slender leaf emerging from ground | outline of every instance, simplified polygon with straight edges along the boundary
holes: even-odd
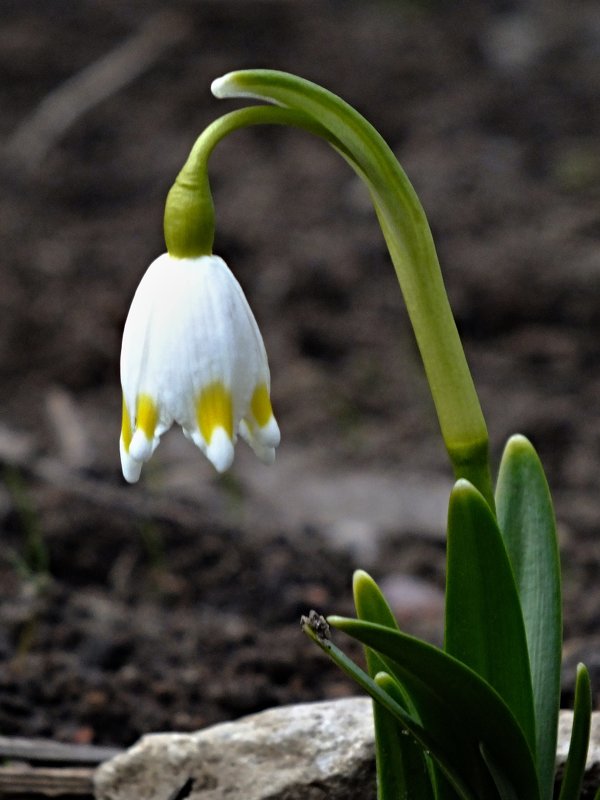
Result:
[[[518,592],[502,537],[490,508],[480,493],[467,481],[461,480],[455,485],[450,498],[448,524],[445,651],[468,666],[493,687],[504,700],[518,721],[528,741],[531,751],[535,752],[535,722],[528,650]]]
[[[513,714],[497,693],[471,669],[439,649],[406,634],[367,622],[339,617],[329,617],[330,623],[376,651],[386,664],[386,670],[406,688],[417,710],[421,723],[439,752],[443,753],[479,800],[498,797],[496,787],[480,749],[483,744],[499,770],[510,776],[518,796],[532,800],[540,798],[535,766],[527,740]]]
[[[367,674],[350,659],[331,640],[328,634],[328,626],[324,619],[310,613],[309,617],[302,617],[302,627],[305,633],[322,648],[327,655],[351,678],[396,718],[404,729],[408,730],[421,747],[437,761],[449,782],[453,787],[459,800],[485,800],[486,795],[474,792],[458,768],[458,761],[455,757],[454,748],[448,748],[447,743],[437,738],[414,718]],[[471,771],[474,765],[470,762]]]
[[[530,660],[536,721],[537,758],[542,800],[550,800],[553,792],[557,730],[559,713],[562,628],[560,569],[555,523],[551,497],[541,463],[533,447],[525,437],[519,435],[511,437],[504,452],[500,467],[496,493],[498,522],[513,569],[522,607]]]
[[[422,747],[398,721],[375,701],[374,712],[386,715],[380,731],[376,733],[380,740],[376,742],[379,756],[383,762],[381,771],[387,781],[386,789],[392,789],[392,783],[386,773],[394,769],[395,785],[395,793],[384,794],[381,784],[378,784],[378,798],[390,797],[394,800],[433,800],[436,781],[430,758],[426,756]],[[404,692],[395,679],[389,673],[381,671],[374,676],[375,683],[379,686],[401,706],[404,702]],[[394,722],[395,727],[387,726],[388,718]],[[452,797],[457,798],[456,791],[451,787]]]
[[[397,800],[402,797],[408,800],[426,800],[433,797],[430,773],[423,750],[400,724],[397,719],[378,703],[374,702],[373,709],[375,732],[378,800]],[[353,585],[356,613],[359,618],[397,629],[397,624],[394,616],[378,586],[366,572],[359,570],[354,575]],[[401,706],[414,715],[414,709],[410,708],[405,692],[385,671],[385,664],[372,649],[364,647],[369,675]]]
[[[520,800],[509,778],[503,771],[499,769],[483,744],[481,747],[481,753],[495,782],[501,800]]]
[[[584,664],[578,664],[575,692],[573,724],[568,756],[560,792],[559,800],[579,800],[582,787],[590,736],[592,705],[592,695],[589,674]]]

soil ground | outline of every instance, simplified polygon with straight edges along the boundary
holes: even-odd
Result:
[[[444,507],[451,476],[393,272],[366,193],[338,156],[300,132],[260,129],[234,136],[214,154],[211,169],[218,219],[216,248],[237,274],[260,323],[271,360],[274,406],[284,435],[277,465],[263,468],[239,445],[233,472],[221,479],[178,431],[169,432],[135,488],[123,484],[118,461],[120,335],[132,293],[148,263],[163,250],[161,222],[165,194],[200,130],[233,106],[210,97],[210,80],[234,68],[265,66],[297,72],[343,95],[373,122],[393,147],[422,199],[434,232],[451,300],[490,428],[494,464],[509,434],[528,435],[541,453],[556,500],[564,574],[565,624],[564,703],[570,703],[575,662],[583,658],[592,670],[597,702],[600,685],[600,167],[597,146],[600,123],[600,22],[596,0],[402,3],[382,0],[180,1],[167,4],[110,0],[4,0],[0,14],[0,132],[3,160],[0,200],[0,392],[2,483],[0,494],[0,729],[3,733],[126,746],[149,730],[189,730],[278,704],[350,694],[354,690],[300,632],[298,618],[312,606],[325,613],[351,612],[351,571],[362,565],[385,584],[405,628],[439,642],[444,571]],[[148,25],[155,30],[146,67],[89,109],[58,109],[64,130],[55,138],[34,113],[58,107],[53,91],[122,44],[129,52]]]

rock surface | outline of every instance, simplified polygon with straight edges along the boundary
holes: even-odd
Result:
[[[374,755],[370,700],[365,698],[348,698],[342,700],[282,707],[249,716],[236,722],[220,724],[192,734],[153,734],[145,736],[131,750],[100,766],[95,777],[96,800],[166,800],[191,777],[195,781],[190,800],[260,800],[347,800],[352,797],[370,800],[375,798]]]
[[[95,777],[95,800],[169,800],[190,778],[194,781],[189,800],[329,800],[375,800],[373,733],[369,698],[353,697],[333,701],[275,708],[234,722],[220,724],[192,734],[151,734],[144,737],[131,749],[99,767]],[[583,798],[591,797],[600,779],[600,711],[594,714]],[[559,774],[566,758],[573,713],[564,710],[561,714],[557,762]]]

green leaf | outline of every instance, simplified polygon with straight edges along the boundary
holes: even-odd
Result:
[[[497,518],[511,563],[520,597],[528,646],[535,708],[538,771],[542,800],[551,800],[553,792],[560,692],[562,623],[560,566],[554,515],[550,493],[541,463],[533,447],[525,437],[518,435],[510,438],[505,449],[500,467],[496,490]]]
[[[533,758],[529,746],[520,726],[509,708],[495,691],[472,670],[443,651],[406,634],[364,621],[330,616],[329,623],[375,650],[386,664],[386,670],[406,688],[418,712],[421,723],[435,746],[430,748],[435,759],[442,752],[446,761],[452,764],[464,783],[479,800],[498,797],[498,791],[481,753],[482,745],[497,768],[510,778],[518,797],[533,800],[540,797]]]
[[[395,617],[379,587],[369,574],[362,570],[356,570],[353,576],[353,590],[354,602],[358,618],[397,630],[399,629]],[[373,678],[378,672],[385,670],[385,664],[372,649],[365,647],[366,660],[369,673]],[[414,708],[409,708],[409,697],[404,693],[401,705],[414,715]]]
[[[391,721],[394,725],[387,728],[383,725],[380,733],[381,739],[377,740],[378,756],[381,761],[381,768],[378,772],[378,798],[388,797],[394,800],[401,798],[408,800],[434,800],[433,785],[434,779],[431,762],[426,756],[422,747],[396,719],[375,700],[374,705],[375,720],[382,715],[385,722]],[[375,683],[379,686],[402,707],[404,703],[404,690],[390,674],[382,671],[374,676]],[[385,786],[387,793],[382,792],[382,778],[387,781]],[[390,776],[396,780],[389,780]]]
[[[575,691],[573,724],[567,760],[560,793],[559,800],[579,800],[584,776],[590,735],[592,707],[592,695],[589,674],[584,664],[578,664]]]
[[[419,721],[410,715],[403,706],[385,691],[368,675],[341,651],[334,643],[311,624],[310,618],[303,618],[302,626],[305,633],[350,677],[374,699],[398,719],[402,727],[408,730],[421,747],[437,761],[454,790],[459,800],[485,800],[486,795],[476,795],[469,787],[458,770],[456,761],[447,751],[446,747],[430,734],[432,733],[421,725]]]
[[[493,759],[487,751],[484,745],[481,745],[480,749],[483,758],[493,778],[499,793],[501,800],[519,800],[512,784],[504,772],[498,768]]]
[[[431,777],[423,750],[406,732],[393,715],[378,703],[374,702],[373,708],[375,732],[378,800],[396,800],[400,798],[426,800],[433,797]],[[354,573],[353,588],[356,611],[359,618],[397,629],[396,620],[377,584],[366,572],[359,570]],[[374,651],[365,646],[368,673],[402,707],[414,715],[406,694],[400,685],[386,673],[384,663]]]
[[[495,689],[511,710],[521,727],[533,753],[536,747],[534,710],[527,642],[517,588],[505,547],[494,516],[481,494],[467,481],[459,480],[450,495],[448,523],[445,651],[468,666]]]

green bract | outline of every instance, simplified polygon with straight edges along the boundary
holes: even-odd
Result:
[[[552,800],[559,705],[562,627],[559,559],[552,503],[542,466],[531,444],[522,435],[510,438],[502,459],[495,493],[491,477],[486,426],[447,298],[432,237],[423,208],[395,156],[376,130],[351,106],[321,87],[290,74],[266,70],[232,72],[212,83],[217,97],[253,98],[273,104],[248,106],[219,118],[199,137],[169,196],[164,220],[168,251],[178,259],[210,254],[214,232],[214,215],[207,174],[209,157],[217,143],[234,130],[257,124],[293,125],[320,137],[340,153],[368,187],[402,290],[438,415],[441,431],[457,481],[449,499],[445,631],[443,650],[401,632],[390,609],[374,581],[361,570],[354,577],[355,619],[328,617],[329,623],[365,645],[367,672],[360,669],[329,639],[325,622],[313,613],[302,621],[307,634],[373,697],[379,800]],[[560,800],[575,800],[579,797],[590,730],[591,692],[586,668],[578,667],[573,734]]]

